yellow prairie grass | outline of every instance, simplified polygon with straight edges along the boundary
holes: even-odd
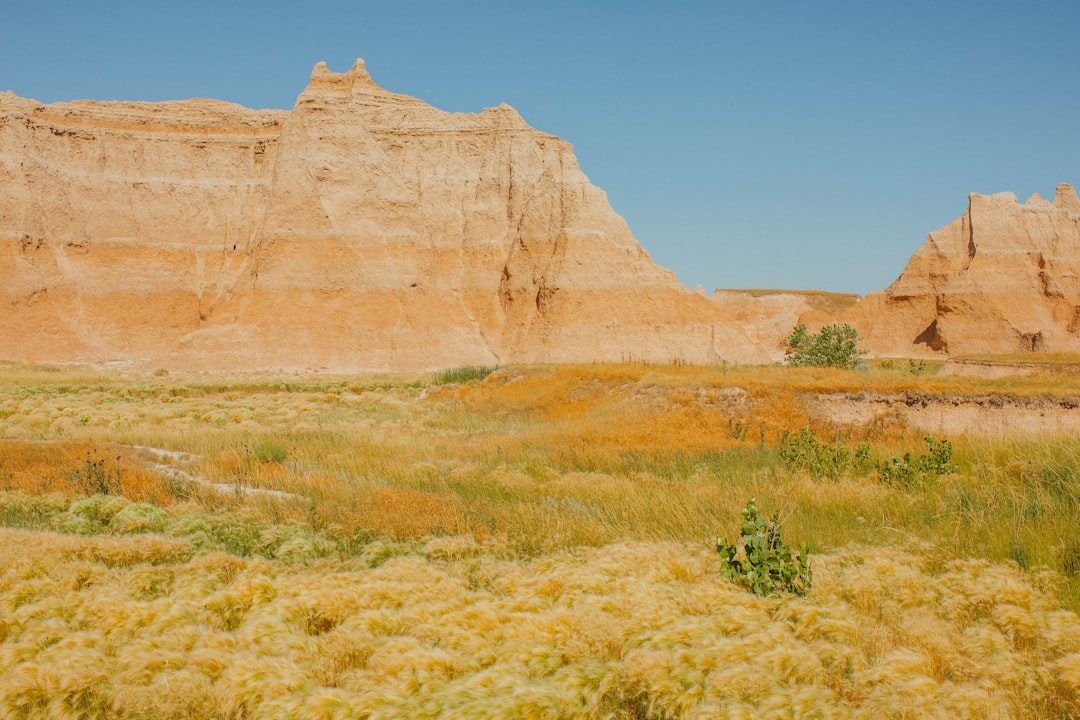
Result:
[[[125,376],[0,364],[0,507],[0,521],[28,530],[0,529],[0,716],[156,718],[793,717],[1065,717],[1080,713],[1080,622],[1060,606],[1079,607],[1080,444],[1069,438],[992,441],[955,438],[957,472],[891,486],[868,467],[824,479],[785,464],[775,450],[781,438],[809,424],[823,441],[846,446],[872,440],[872,462],[925,448],[901,419],[853,428],[813,421],[814,394],[844,392],[1080,394],[1080,384],[1062,374],[995,380],[917,376],[901,371],[625,365],[507,368],[479,380],[438,387],[423,378]],[[736,531],[740,509],[752,495],[768,513],[780,512],[787,542],[811,544],[816,580],[808,598],[758,599],[720,580],[713,538]]]
[[[143,563],[116,565],[66,552],[76,540],[46,533],[4,530],[0,534],[4,563],[0,602],[6,616],[0,650],[0,711],[9,717],[227,718],[504,717],[509,707],[519,717],[719,717],[816,715],[827,717],[1060,717],[1080,708],[1080,619],[1057,606],[1051,578],[984,561],[936,562],[929,548],[891,549],[852,547],[817,559],[814,590],[807,598],[756,598],[719,579],[715,556],[698,547],[675,543],[617,543],[601,548],[560,552],[527,562],[499,560],[469,541],[457,552],[427,555],[422,547],[373,568],[357,561],[322,561],[308,566],[213,556],[179,561],[150,537],[101,539],[116,546],[143,545]],[[169,573],[155,599],[140,600],[150,567]],[[50,580],[47,593],[39,584],[44,571]]]

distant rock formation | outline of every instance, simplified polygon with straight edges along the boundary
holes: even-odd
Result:
[[[1052,204],[1035,194],[1023,205],[1012,192],[992,195],[970,194],[967,213],[932,234],[911,259],[899,278],[883,292],[872,293],[837,318],[854,325],[865,340],[864,346],[878,355],[943,355],[1000,354],[1039,351],[1080,351],[1080,200],[1070,184],[1060,184]]]
[[[812,291],[786,290],[745,290],[717,289],[710,298],[736,320],[743,331],[754,341],[772,352],[775,358],[781,357],[787,348],[787,339],[797,323],[805,323],[816,331],[820,326],[835,321],[835,314],[855,304],[859,299],[859,295]]]
[[[672,273],[654,264],[598,189],[580,172],[570,144],[531,128],[506,104],[477,114],[451,114],[375,85],[360,60],[348,73],[333,73],[320,62],[292,111],[256,111],[220,101],[41,103],[0,93],[0,358],[39,361],[137,361],[147,366],[217,369],[413,370],[479,363],[639,360],[764,362],[770,354],[744,334],[722,308],[679,284]]]

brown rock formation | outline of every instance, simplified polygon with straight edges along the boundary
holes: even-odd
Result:
[[[839,321],[854,324],[865,339],[864,346],[879,355],[994,354],[1041,351],[1080,351],[1080,200],[1070,184],[1061,184],[1052,204],[1034,194],[1025,204],[1018,204],[1014,194],[970,195],[967,213],[934,233],[912,257],[899,278],[883,292],[869,294],[854,307],[839,314]]]
[[[0,93],[0,358],[46,361],[137,360],[149,366],[215,368],[421,369],[473,363],[636,359],[752,362],[767,358],[716,305],[682,287],[670,272],[655,265],[599,190],[580,171],[569,143],[532,129],[507,105],[474,114],[450,114],[376,86],[359,60],[348,73],[332,73],[320,62],[292,111],[255,111],[211,99],[163,103],[77,102],[48,105]]]

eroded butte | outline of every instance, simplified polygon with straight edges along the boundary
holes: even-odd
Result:
[[[760,362],[775,354],[745,334],[724,309],[683,287],[671,272],[655,265],[601,191],[588,182],[567,142],[531,128],[506,104],[477,114],[452,114],[377,86],[359,60],[349,72],[333,73],[320,63],[291,111],[251,110],[221,101],[41,103],[0,93],[0,357],[13,360],[63,362],[133,361],[149,367],[220,369],[422,369],[478,363],[644,360],[662,362]]]
[[[1021,205],[1013,193],[971,194],[965,214],[930,235],[923,246],[916,251],[897,280],[882,292],[869,294],[854,306],[838,314],[839,320],[853,324],[864,338],[864,345],[875,354],[904,356],[923,355],[1007,354],[1031,352],[1080,352],[1080,200],[1071,184],[1059,184],[1052,203],[1035,194]]]

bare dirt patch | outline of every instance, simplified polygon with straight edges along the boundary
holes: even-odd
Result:
[[[1043,353],[1025,357],[1005,356],[950,358],[940,370],[942,376],[957,376],[993,379],[1041,374],[1060,377],[1080,375],[1080,356],[1074,353]]]
[[[163,476],[183,482],[202,485],[222,494],[238,494],[246,496],[261,496],[279,499],[298,498],[295,494],[277,490],[251,487],[239,484],[216,483],[191,473],[185,467],[197,459],[198,455],[142,445],[126,446],[142,455],[148,467]]]
[[[1080,398],[1033,398],[1003,395],[967,396],[951,396],[910,393],[888,395],[869,393],[836,393],[815,396],[807,402],[811,417],[838,425],[856,426],[899,421],[909,428],[924,432],[948,435],[967,435],[986,438],[1000,438],[1016,436],[1055,435],[1080,433]]]

